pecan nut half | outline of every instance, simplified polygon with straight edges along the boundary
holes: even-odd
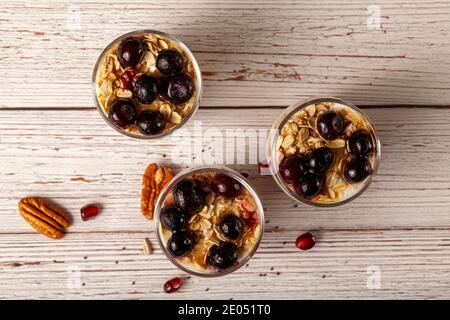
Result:
[[[144,216],[148,219],[153,219],[155,206],[156,201],[159,195],[162,190],[169,182],[173,177],[172,170],[168,167],[158,167],[156,163],[151,163],[147,168],[144,174],[142,182],[141,205],[141,211]]]
[[[60,239],[64,234],[64,228],[69,227],[70,221],[66,213],[60,208],[43,198],[31,197],[20,199],[19,204],[19,213],[34,229],[52,239]]]

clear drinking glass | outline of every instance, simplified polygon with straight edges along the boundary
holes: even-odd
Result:
[[[159,245],[169,260],[180,269],[190,274],[203,277],[216,277],[225,275],[235,271],[244,265],[253,256],[257,249],[262,238],[264,227],[264,216],[263,207],[259,198],[256,192],[249,182],[240,173],[225,166],[217,165],[212,165],[208,166],[199,166],[185,169],[175,176],[165,188],[161,192],[157,200],[155,208],[155,228]],[[216,270],[210,267],[202,269],[185,261],[181,258],[173,256],[167,248],[168,232],[162,225],[160,221],[160,214],[167,201],[173,197],[172,190],[179,182],[185,179],[190,178],[194,175],[205,174],[224,174],[230,176],[241,184],[253,199],[256,206],[255,214],[257,215],[257,225],[255,229],[255,237],[252,246],[246,249],[243,255],[241,254],[236,264],[226,269],[220,270]]]
[[[198,64],[194,56],[187,46],[174,36],[163,32],[152,30],[139,30],[124,34],[112,41],[103,51],[100,55],[95,65],[92,76],[92,85],[95,105],[103,118],[113,129],[129,137],[144,139],[154,139],[163,137],[168,135],[180,128],[195,114],[198,109],[202,93],[203,88],[201,72]],[[159,134],[151,135],[145,135],[139,132],[136,128],[132,127],[127,129],[120,128],[113,124],[108,117],[107,107],[105,106],[106,102],[102,101],[100,93],[100,87],[99,83],[102,64],[111,52],[114,52],[122,40],[131,37],[142,37],[145,36],[155,36],[165,40],[174,48],[182,53],[188,61],[187,66],[192,68],[191,72],[193,76],[195,87],[194,95],[189,101],[192,105],[190,112],[183,116],[181,122],[166,129]],[[137,109],[148,110],[148,106],[144,106],[137,103],[139,108]],[[156,100],[162,103],[160,95]],[[118,79],[113,80],[118,82]],[[153,71],[157,73],[158,71]]]
[[[298,202],[305,203],[311,205],[324,207],[341,205],[349,202],[361,195],[371,184],[376,173],[381,155],[381,144],[373,124],[364,112],[351,103],[332,97],[316,97],[302,100],[295,103],[284,110],[274,123],[268,138],[267,149],[267,156],[269,168],[274,179],[280,188],[289,196]],[[283,139],[282,132],[286,125],[292,122],[295,117],[299,116],[301,111],[304,111],[308,117],[308,112],[312,113],[310,105],[315,105],[315,112],[319,112],[317,106],[320,105],[331,105],[331,111],[337,111],[346,114],[349,118],[353,117],[364,123],[371,137],[374,150],[372,154],[368,159],[372,169],[372,173],[368,177],[358,184],[349,184],[347,189],[344,190],[342,198],[333,200],[319,201],[299,196],[295,191],[292,185],[285,182],[279,172],[279,166],[283,157],[280,153],[280,143]],[[347,139],[345,148],[347,149],[348,145]],[[310,123],[314,127],[315,123]],[[309,127],[308,123],[305,127]]]

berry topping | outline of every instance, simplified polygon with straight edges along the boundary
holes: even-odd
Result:
[[[181,287],[182,283],[182,280],[179,278],[177,277],[170,280],[165,283],[163,288],[166,293],[171,293],[177,290]]]
[[[309,171],[312,173],[321,173],[326,171],[331,165],[334,159],[334,156],[330,148],[324,147],[320,147],[322,148],[315,149],[309,156]]]
[[[119,80],[121,83],[121,87],[122,89],[133,90],[133,82],[137,80],[137,76],[134,70],[128,69],[130,70],[126,70],[120,77]]]
[[[323,187],[324,183],[324,177],[320,175],[316,175],[309,173],[307,173],[299,180],[295,189],[296,193],[301,196],[303,197],[310,198],[315,196],[320,193]]]
[[[333,111],[329,111],[322,114],[318,117],[317,124],[317,129],[319,134],[325,139],[329,140],[333,140],[339,137],[342,133],[344,129],[344,119],[337,113]]]
[[[372,154],[373,152],[373,146],[371,137],[367,132],[363,131],[358,131],[354,133],[353,133],[349,139],[348,140],[348,148],[349,152],[355,155],[359,155],[368,156]]]
[[[136,123],[139,130],[142,134],[147,135],[155,135],[160,133],[164,130],[166,123],[165,119],[160,113],[149,111],[144,111],[138,116]]]
[[[164,226],[172,231],[179,231],[183,230],[186,226],[187,221],[186,216],[181,209],[174,207],[168,207],[161,210],[160,219],[161,222]]]
[[[187,179],[182,181],[177,184],[174,190],[174,198],[175,204],[179,207],[185,212],[189,214],[194,214],[198,212],[203,208],[205,201],[205,193],[195,180]]]
[[[142,57],[144,52],[144,48],[142,44],[138,39],[132,38],[128,38],[123,40],[122,41],[117,50],[117,55],[120,63],[124,68],[129,67],[133,67],[138,64]]]
[[[219,245],[221,246],[214,245],[209,249],[208,256],[208,262],[212,265],[220,269],[225,269],[232,266],[236,262],[239,257],[239,253],[238,253],[236,245],[232,243],[228,242],[224,242]]]
[[[211,182],[211,190],[218,195],[222,196],[226,198],[233,198],[239,195],[242,189],[242,185],[237,181],[231,177],[227,175],[223,174],[217,174]]]
[[[171,234],[173,235],[168,240],[167,246],[170,253],[177,257],[181,256],[185,254],[192,249],[192,248],[194,244],[194,239],[189,233],[182,231]]]
[[[366,157],[357,157],[349,162],[344,169],[344,176],[346,180],[350,183],[357,183],[362,181],[366,178],[372,173],[372,169],[370,164]]]
[[[192,79],[189,75],[182,73],[170,76],[169,76],[162,81],[162,91],[169,101],[178,104],[183,103],[189,100],[192,96],[194,92],[194,83]]]
[[[81,216],[83,221],[86,221],[96,217],[99,213],[100,212],[100,208],[97,205],[93,204],[88,204],[80,209]]]
[[[136,100],[143,104],[150,104],[156,99],[158,90],[158,83],[156,79],[150,76],[146,75],[142,75],[134,84],[133,93]]]
[[[249,196],[245,196],[240,203],[241,208],[244,210],[246,211],[244,212],[252,213],[256,212],[256,205],[255,200],[251,197]]]
[[[227,238],[235,240],[236,239],[242,234],[244,228],[244,224],[242,220],[234,214],[229,214],[231,215],[226,216],[221,222],[219,226],[220,231],[224,234]]]
[[[123,129],[127,128],[135,122],[136,116],[136,108],[131,100],[125,100],[119,99],[114,101],[110,108],[108,117],[110,121],[118,127]]]
[[[302,250],[308,250],[314,247],[316,241],[315,240],[314,236],[310,233],[309,232],[301,235],[296,239],[296,247]]]
[[[167,49],[160,52],[157,58],[156,62],[156,66],[159,71],[164,74],[169,75],[181,72],[183,68],[184,62],[183,56],[177,50],[171,49]]]
[[[307,160],[303,156],[297,155],[291,155],[293,156],[286,157],[282,160],[279,166],[280,175],[286,183],[293,183],[297,181],[307,172],[308,166]]]

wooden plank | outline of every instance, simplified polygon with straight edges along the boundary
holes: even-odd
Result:
[[[188,124],[181,142],[170,138],[154,141],[136,140],[120,135],[106,125],[96,110],[30,111],[12,111],[2,110],[0,114],[0,194],[2,223],[0,227],[0,233],[18,233],[29,232],[30,228],[17,213],[17,202],[22,196],[40,195],[52,198],[70,211],[76,220],[70,232],[145,230],[153,226],[140,216],[140,187],[142,175],[147,165],[152,162],[173,164],[172,151],[175,147],[183,149],[183,161],[185,166],[201,159],[214,140],[204,140],[197,154],[192,144],[193,120]],[[333,209],[314,208],[304,205],[297,205],[282,193],[270,176],[258,176],[256,165],[233,165],[236,169],[249,173],[256,189],[261,195],[266,211],[268,229],[298,229],[411,228],[450,227],[450,217],[447,212],[450,202],[450,160],[446,151],[449,147],[450,125],[450,109],[420,108],[366,109],[378,129],[383,144],[381,165],[374,183],[365,194],[351,204]],[[201,109],[194,119],[203,125],[203,133],[209,128],[215,128],[224,136],[227,129],[240,128],[255,129],[267,129],[282,110],[260,109],[256,118],[253,108],[235,110],[217,109]],[[104,206],[104,212],[94,221],[86,223],[79,221],[79,208],[89,202],[98,202]],[[251,144],[251,151],[256,153],[257,145]]]
[[[162,290],[163,283],[174,276],[186,276],[169,262],[157,247],[152,256],[144,256],[141,252],[143,237],[150,237],[155,245],[153,231],[143,229],[139,231],[119,233],[111,232],[97,233],[93,232],[69,234],[63,241],[51,241],[34,234],[12,235],[0,234],[2,252],[0,259],[0,298],[32,299],[141,299],[156,298],[187,299],[256,299],[345,298],[444,298],[450,295],[449,277],[450,239],[448,230],[425,230],[343,231],[331,229],[320,233],[318,244],[311,251],[303,252],[295,248],[293,241],[301,230],[277,231],[267,232],[259,250],[246,267],[226,277],[215,279],[189,278],[178,292],[168,296]],[[380,289],[368,289],[367,282],[371,283],[371,270],[380,271]],[[79,271],[80,281],[76,280],[74,271]]]
[[[141,175],[149,162],[172,164],[174,150],[182,150],[176,170],[192,163],[201,161],[227,129],[249,129],[264,134],[282,110],[271,107],[283,107],[305,96],[318,95],[336,95],[361,105],[385,107],[365,109],[378,129],[383,146],[381,167],[374,183],[363,196],[346,206],[327,210],[297,205],[279,190],[271,177],[259,175],[255,164],[231,166],[248,174],[263,201],[266,214],[266,233],[258,252],[246,267],[222,279],[188,278],[181,290],[169,298],[245,298],[449,298],[449,252],[450,160],[448,156],[450,129],[450,67],[448,34],[450,7],[449,1],[383,0],[376,2],[381,11],[381,30],[370,30],[367,25],[368,9],[373,1],[255,1],[128,1],[110,0],[102,5],[88,0],[32,1],[4,0],[0,9],[0,65],[2,69],[0,104],[0,252],[0,298],[74,298],[78,299],[119,298],[166,298],[161,285],[172,276],[186,276],[168,261],[157,246],[153,224],[140,216],[139,207]],[[154,28],[175,34],[193,50],[204,72],[205,92],[202,107],[195,118],[209,134],[197,150],[193,145],[194,121],[190,122],[183,134],[184,141],[173,140],[174,136],[156,141],[135,140],[119,135],[106,125],[93,107],[90,80],[93,65],[102,48],[117,35],[140,28]],[[34,232],[17,213],[17,200],[30,194],[50,197],[73,214],[74,223],[64,240],[52,241]],[[313,231],[319,242],[312,251],[302,252],[293,247],[295,238],[304,231]],[[79,216],[79,207],[92,202],[101,203],[103,212],[94,220],[83,223]],[[381,287],[374,291],[366,286],[372,270],[380,270]],[[141,254],[143,237],[151,238],[155,251],[151,257]],[[80,287],[70,288],[71,270],[80,270]],[[257,150],[257,143],[246,146],[252,153]],[[242,155],[243,149],[231,151]]]
[[[150,28],[162,30],[178,35],[195,53],[204,72],[205,88],[202,106],[285,106],[302,97],[316,95],[336,95],[364,105],[447,105],[450,97],[450,46],[446,37],[449,24],[450,4],[444,0],[428,2],[417,0],[376,1],[381,11],[381,30],[370,30],[367,25],[369,1],[351,1],[329,0],[318,3],[313,1],[225,1],[221,2],[177,1],[138,1],[128,2],[112,0],[103,5],[89,1],[50,1],[29,2],[5,0],[0,9],[0,63],[2,68],[0,108],[72,107],[92,107],[91,76],[93,66],[102,49],[116,36],[135,29]]]

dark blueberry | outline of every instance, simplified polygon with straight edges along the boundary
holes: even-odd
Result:
[[[362,181],[366,178],[372,173],[372,169],[370,164],[367,158],[363,157],[358,157],[351,160],[346,166],[344,170],[344,176],[346,180],[350,183],[357,183]]]
[[[134,84],[133,89],[133,95],[136,100],[143,104],[150,104],[156,99],[158,91],[158,83],[156,79],[150,76],[146,75],[142,75]]]
[[[317,124],[317,129],[319,134],[325,139],[329,140],[333,140],[339,137],[342,133],[344,129],[344,120],[341,115],[333,111],[329,111],[322,114],[318,117]]]
[[[308,168],[308,163],[306,158],[302,156],[298,155],[293,155],[284,158],[281,162],[279,166],[279,171],[281,176],[286,183],[293,183],[298,180],[307,172]]]
[[[321,173],[326,171],[331,165],[334,159],[334,157],[333,153],[330,148],[324,147],[320,147],[322,148],[315,149],[309,156],[309,171],[312,173]]]
[[[183,56],[177,50],[171,49],[167,49],[160,52],[157,58],[156,62],[156,66],[159,71],[164,74],[169,75],[181,72],[183,68],[184,62]]]
[[[108,116],[109,120],[118,127],[123,129],[127,128],[135,122],[136,118],[136,108],[131,100],[124,100],[120,99],[113,102],[110,108]]]
[[[166,123],[165,119],[160,113],[156,112],[148,111],[143,111],[138,117],[136,123],[139,130],[142,134],[147,135],[155,135],[160,133],[164,130]]]
[[[308,198],[314,197],[320,193],[323,187],[325,178],[321,175],[315,175],[310,173],[306,173],[298,182],[295,190],[297,194],[303,197]]]
[[[209,264],[213,264],[211,262],[211,258],[212,254],[216,252],[219,247],[218,245],[213,244],[209,249],[207,255],[207,261]]]
[[[354,133],[353,133],[349,139],[348,140],[348,146],[349,152],[355,155],[370,156],[373,152],[373,145],[371,136],[365,131],[358,131]]]
[[[194,92],[194,82],[190,76],[181,72],[180,74],[169,76],[162,81],[162,91],[168,100],[174,103],[178,104],[183,103],[189,100],[192,96]]]
[[[169,207],[162,209],[162,210],[160,214],[160,220],[163,225],[167,228],[172,231],[179,231],[183,230],[186,226],[187,221],[186,216],[182,210],[178,208],[174,207]]]
[[[123,40],[118,47],[117,51],[117,55],[120,63],[124,68],[129,67],[133,67],[138,64],[142,57],[144,52],[144,48],[142,44],[138,39],[134,38],[128,38]]]
[[[168,250],[175,256],[177,257],[181,256],[185,254],[192,249],[194,244],[194,239],[189,233],[182,231],[174,233],[173,233],[171,237],[169,239],[167,245]]]
[[[220,246],[214,245],[209,249],[208,256],[208,262],[212,265],[220,269],[225,269],[233,266],[239,257],[239,254],[237,250],[237,246],[234,244],[229,242],[225,242],[220,244]]]
[[[223,174],[217,174],[211,182],[211,190],[217,194],[226,198],[233,198],[239,195],[243,187],[240,183],[233,178],[227,175]]]
[[[242,220],[234,214],[229,214],[231,215],[226,216],[221,222],[219,226],[221,232],[228,238],[233,240],[239,238],[239,237],[242,233],[244,228],[244,224]]]
[[[184,211],[189,214],[194,214],[200,211],[203,207],[205,202],[205,198],[206,194],[195,180],[191,179],[186,179],[176,184],[174,191],[174,200],[176,205]]]

